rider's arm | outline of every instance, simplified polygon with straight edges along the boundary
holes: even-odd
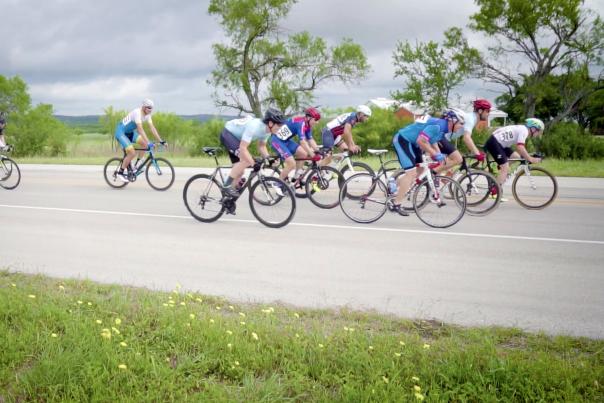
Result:
[[[350,123],[346,123],[344,126],[342,137],[344,141],[347,145],[350,150],[354,152],[355,147],[356,149],[356,145],[354,142],[352,134],[352,126]]]
[[[535,158],[530,155],[523,144],[518,144],[516,145],[517,151],[521,157],[525,159],[531,163],[538,163],[542,160],[539,158]]]
[[[312,157],[314,154],[313,149],[310,147],[309,142],[304,139],[300,139],[300,145],[304,150],[309,157]]]
[[[429,142],[429,137],[425,134],[422,131],[418,137],[418,138],[416,142],[419,147],[425,152],[429,154],[432,157],[439,153],[440,151],[436,145],[431,145]]]
[[[463,138],[464,143],[470,152],[475,155],[481,154],[481,153],[478,149],[473,141],[471,131],[465,131]]]
[[[149,144],[149,140],[143,128],[142,122],[137,122],[136,124],[137,128],[137,132],[138,132],[141,137],[142,135],[142,137],[145,142],[145,144]]]
[[[315,140],[311,137],[308,141],[309,144],[313,151],[319,151],[319,148]]]
[[[157,140],[158,142],[162,142],[162,140],[157,130],[152,122],[149,122],[149,125],[154,136]]]
[[[267,158],[269,157],[269,153],[268,153],[266,141],[259,141],[258,144],[258,149],[260,153],[263,158]],[[250,157],[251,159],[251,154]]]

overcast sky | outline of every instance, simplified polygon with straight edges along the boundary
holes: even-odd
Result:
[[[214,65],[211,44],[226,41],[216,20],[207,14],[208,0],[0,0],[3,19],[0,23],[0,74],[7,76],[19,75],[28,83],[33,102],[54,104],[55,113],[69,115],[102,114],[104,108],[111,105],[119,109],[132,109],[145,97],[154,98],[158,110],[181,114],[218,113],[211,97],[212,89],[205,83]],[[443,31],[452,25],[465,27],[477,9],[472,0],[299,0],[281,26],[287,34],[306,30],[334,45],[347,36],[364,47],[372,68],[369,78],[357,86],[348,87],[329,83],[316,91],[316,103],[324,106],[339,107],[354,105],[376,97],[388,97],[391,91],[402,88],[403,80],[393,78],[392,54],[398,40],[442,40]],[[458,90],[464,101],[479,96],[494,99],[497,94],[492,88],[474,80]],[[479,36],[465,29],[472,47],[484,48],[487,43]],[[604,0],[587,0],[586,5],[604,15]]]

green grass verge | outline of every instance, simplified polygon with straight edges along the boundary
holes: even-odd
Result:
[[[60,280],[1,271],[0,279],[0,401],[309,401],[385,402],[392,401],[604,401],[604,341],[523,333],[517,329],[494,328],[463,328],[431,322],[403,320],[371,313],[322,311],[279,306],[242,305],[177,289],[170,293],[125,287],[101,285],[88,281]]]

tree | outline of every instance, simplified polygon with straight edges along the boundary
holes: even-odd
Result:
[[[406,87],[404,91],[396,91],[391,95],[396,99],[414,102],[425,109],[432,112],[442,110],[448,105],[452,90],[470,76],[479,61],[480,56],[478,51],[470,47],[460,28],[452,28],[445,32],[445,41],[441,44],[431,41],[427,43],[416,43],[414,47],[407,41],[398,43],[393,55],[395,69],[395,77],[403,77],[406,81]]]
[[[0,113],[4,113],[9,114],[18,112],[19,113],[24,113],[30,106],[31,100],[27,91],[27,85],[20,77],[16,76],[11,78],[7,78],[1,75],[0,76]]]
[[[552,74],[563,76],[561,91],[564,95],[566,104],[554,118],[554,123],[573,113],[583,99],[604,86],[601,66],[604,47],[604,24],[600,17],[590,10],[582,8],[583,0],[474,0],[481,9],[471,17],[470,28],[496,41],[489,49],[489,57],[482,58],[480,76],[491,82],[503,85],[507,90],[510,98],[516,97],[520,91],[524,91],[523,113],[524,117],[534,116],[542,87],[547,86],[547,78]],[[584,85],[589,83],[590,72],[595,73],[594,67],[600,71],[593,81],[594,85]]]
[[[345,39],[337,46],[328,48],[323,39],[313,37],[307,32],[293,34],[281,40],[279,20],[286,16],[296,0],[211,0],[208,10],[209,14],[217,16],[229,40],[229,44],[213,44],[213,50],[217,65],[207,83],[215,87],[214,98],[217,106],[261,116],[264,106],[274,104],[284,111],[291,111],[311,102],[314,90],[322,83],[337,81],[344,83],[353,83],[365,77],[369,71],[369,64],[362,48],[349,39]]]

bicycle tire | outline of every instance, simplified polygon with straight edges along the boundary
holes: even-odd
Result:
[[[545,208],[553,202],[557,196],[558,190],[558,186],[556,178],[548,171],[543,168],[530,166],[529,169],[530,172],[540,172],[542,175],[530,175],[529,179],[528,188],[533,192],[525,192],[526,184],[525,186],[524,181],[527,177],[524,170],[521,170],[514,179],[512,185],[512,192],[513,196],[519,204],[525,208],[533,210],[537,210]],[[539,190],[534,182],[533,178],[543,178],[542,180],[538,180],[539,184]],[[532,199],[536,202],[531,203]]]
[[[293,191],[285,182],[278,178],[274,177],[260,177],[250,186],[249,201],[250,209],[258,221],[264,225],[271,228],[279,228],[285,226],[293,219],[296,209],[296,199]],[[268,214],[279,217],[274,219],[267,218]],[[283,214],[276,215],[280,210]]]
[[[466,199],[465,194],[459,183],[448,177],[444,176],[434,176],[439,185],[437,198],[432,188],[424,186],[424,182],[429,182],[425,178],[415,190],[412,197],[415,212],[419,219],[427,225],[434,228],[447,228],[457,223],[464,216],[466,208]],[[446,187],[450,187],[455,196],[452,200],[448,200],[443,197],[441,193],[446,192]],[[449,206],[446,214],[444,207]],[[441,220],[438,219],[445,216],[445,213],[447,217]]]
[[[336,207],[339,203],[339,197],[342,180],[342,173],[333,167],[325,166],[311,170],[307,178],[305,189],[310,201],[318,207],[325,209],[331,209]]]
[[[175,172],[171,163],[164,158],[160,157],[150,161],[145,170],[145,176],[148,183],[153,189],[160,191],[164,191],[170,188],[174,182],[175,178]],[[164,175],[168,177],[162,179],[164,183],[159,184],[159,178],[164,176]],[[165,164],[165,168],[161,166]]]
[[[348,218],[357,223],[366,224],[375,222],[385,214],[389,197],[386,186],[380,179],[375,176],[365,172],[361,172],[352,176],[346,180],[340,189],[339,200],[342,211]],[[347,188],[353,185],[356,189],[349,191]],[[349,195],[354,193],[354,197]]]
[[[485,216],[496,210],[500,203],[502,191],[494,176],[487,172],[479,170],[470,170],[460,176],[457,181],[461,186],[465,193],[467,202],[466,207],[466,213],[473,216]],[[452,193],[449,187],[448,194],[452,199]],[[495,186],[496,190],[495,193],[492,191]]]
[[[183,189],[183,199],[185,206],[191,215],[196,219],[202,222],[209,223],[215,221],[223,215],[225,209],[222,203],[223,197],[222,188],[216,179],[206,174],[197,174],[188,179]]]
[[[110,187],[118,189],[124,187],[130,183],[128,182],[123,182],[117,178],[118,172],[124,159],[115,157],[110,159],[106,163],[104,167],[104,177],[106,182]]]
[[[352,164],[353,170],[351,171],[348,164],[344,165],[339,171],[341,172],[342,176],[341,180],[340,187],[343,185],[344,181],[353,175],[362,172],[367,172],[375,176],[375,171],[367,164],[362,162],[354,161]]]
[[[0,178],[0,187],[1,187],[7,190],[12,190],[16,188],[20,183],[21,178],[20,169],[18,165],[15,161],[8,157],[4,156],[0,162],[0,173],[2,174],[2,178]]]

